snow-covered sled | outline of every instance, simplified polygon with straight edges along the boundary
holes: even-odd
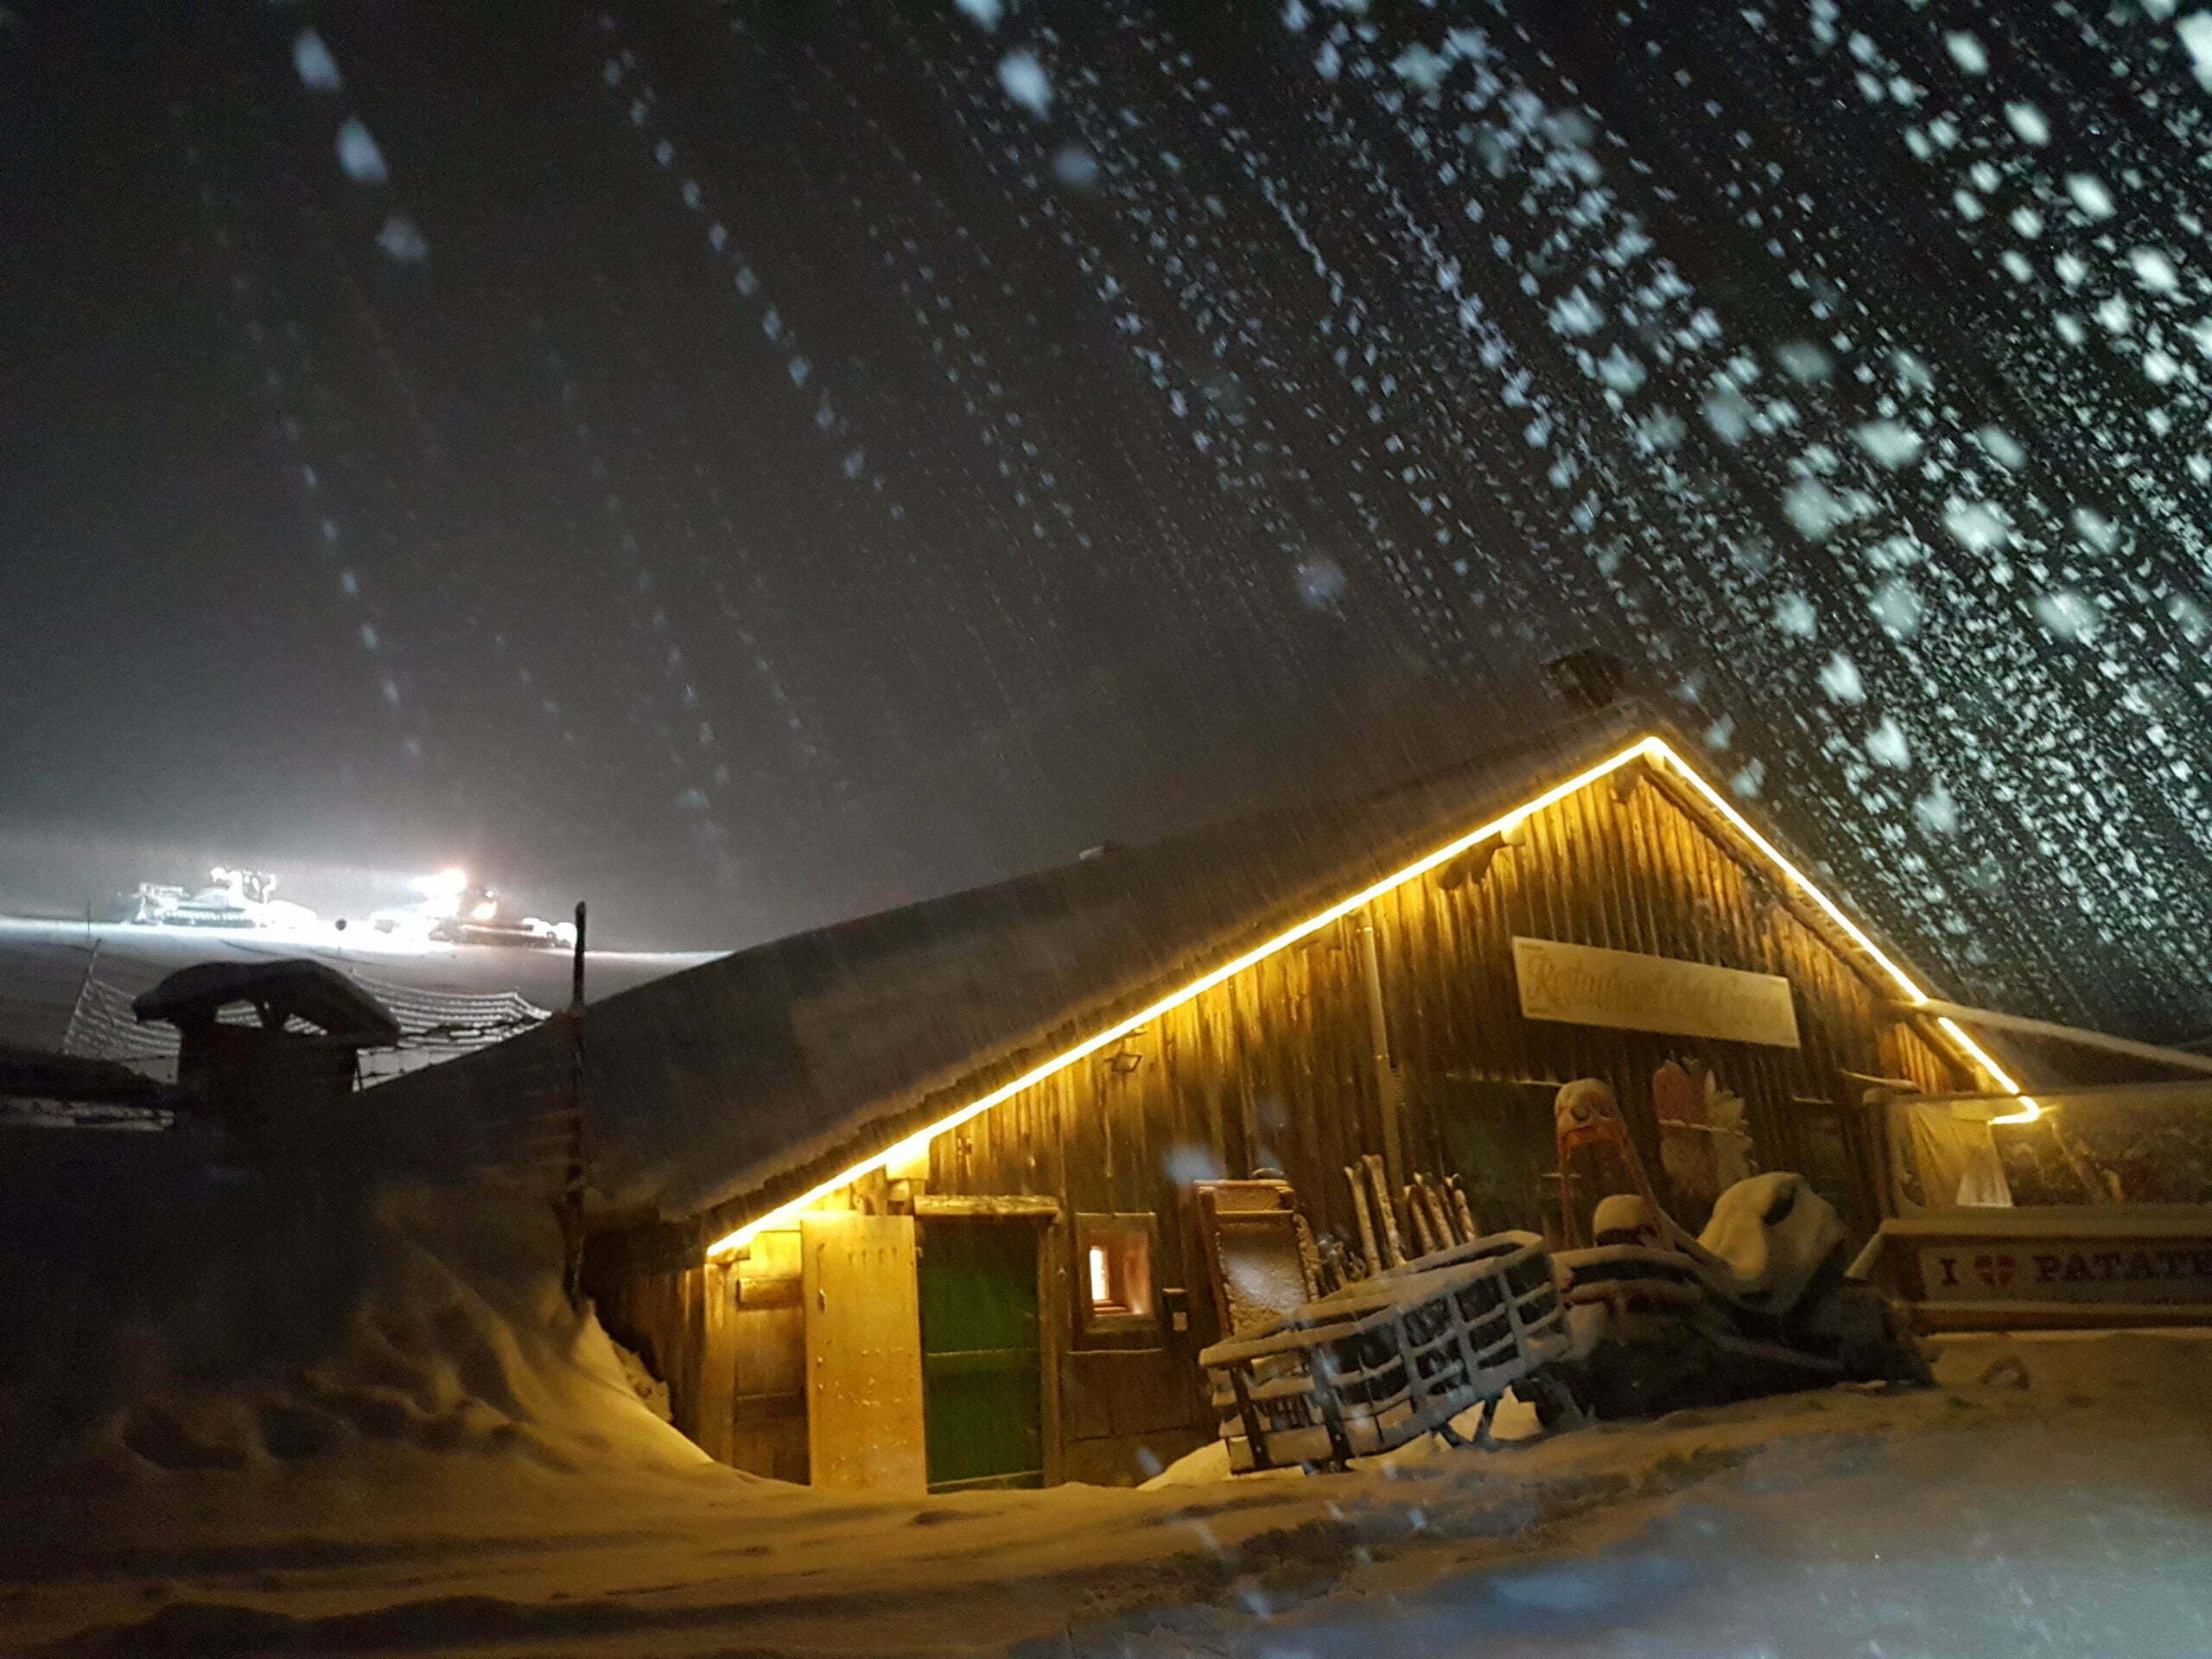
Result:
[[[1432,1432],[1448,1432],[1452,1419],[1544,1372],[1568,1347],[1548,1252],[1539,1235],[1506,1231],[1455,1244],[1306,1304],[1261,1331],[1217,1343],[1202,1353],[1233,1472],[1284,1466],[1341,1467],[1351,1458],[1384,1452]]]
[[[1792,1173],[1770,1173],[1734,1183],[1721,1195],[1701,1236],[1689,1240],[1638,1196],[1614,1195],[1599,1207],[1595,1247],[1554,1256],[1571,1347],[1558,1373],[1579,1407],[1601,1420],[1640,1416],[1844,1382],[1925,1380],[1926,1371],[1885,1299],[1871,1287],[1846,1281],[1843,1270],[1844,1228],[1832,1205]]]

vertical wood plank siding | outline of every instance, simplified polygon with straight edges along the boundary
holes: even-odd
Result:
[[[1399,887],[1372,905],[1393,1053],[1407,1085],[1408,1157],[1417,1169],[1447,1171],[1452,1084],[1607,1079],[1656,1171],[1658,1140],[1649,1103],[1652,1071],[1669,1058],[1700,1058],[1745,1098],[1761,1167],[1802,1166],[1821,1116],[1852,1154],[1859,1183],[1852,1219],[1863,1228],[1879,1213],[1872,1178],[1883,1152],[1845,1070],[1957,1087],[1957,1067],[1908,1026],[1886,1018],[1869,969],[1840,957],[1769,875],[1725,845],[1656,777],[1624,772],[1537,812],[1476,878],[1443,868]],[[1128,1481],[1211,1434],[1195,1356],[1217,1333],[1191,1220],[1190,1181],[1211,1174],[1246,1175],[1264,1160],[1288,1174],[1317,1231],[1355,1234],[1342,1168],[1383,1143],[1355,917],[1346,919],[1166,1013],[1121,1044],[1067,1068],[932,1143],[928,1190],[950,1194],[1052,1194],[1065,1214],[1150,1212],[1158,1217],[1155,1282],[1191,1291],[1192,1330],[1084,1345],[1066,1310],[1080,1287],[1071,1224],[1046,1231],[1047,1298],[1060,1328],[1043,1333],[1061,1421],[1046,1425],[1052,1466],[1071,1478]],[[1529,1021],[1520,1015],[1510,942],[1520,934],[1786,976],[1796,988],[1801,1050]],[[709,1420],[728,1410],[732,1390],[711,1349],[733,1322],[702,1314],[722,1283],[711,1266],[626,1292],[625,1322],[653,1333],[654,1360],[675,1394],[677,1425],[715,1453],[755,1467],[757,1440]],[[772,1339],[800,1340],[792,1319]]]

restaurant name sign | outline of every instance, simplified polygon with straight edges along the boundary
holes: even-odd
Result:
[[[1516,936],[1512,942],[1522,1012],[1531,1019],[1798,1048],[1800,1042],[1790,984],[1785,978],[1664,957]]]
[[[2054,1237],[2032,1239],[1986,1239],[1922,1249],[1919,1255],[1925,1299],[1930,1301],[2019,1301],[2212,1302],[2212,1238]]]

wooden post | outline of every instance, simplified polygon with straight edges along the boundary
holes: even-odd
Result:
[[[1405,1179],[1402,1084],[1392,1058],[1378,953],[1371,913],[1362,912],[1358,925],[1363,976],[1366,992],[1383,1146],[1384,1201]]]
[[[1910,1014],[1949,1019],[1956,1022],[2063,1042],[2118,1054],[2200,1074],[2212,1074],[2212,1056],[2148,1044],[2075,1027],[1929,999],[1916,1004],[1897,1001],[1892,1005]]]
[[[1363,1255],[1363,1277],[1370,1277],[1379,1273],[1386,1264],[1378,1247],[1377,1238],[1363,1178],[1357,1166],[1346,1166],[1344,1173],[1350,1185]]]
[[[571,1000],[565,1015],[569,1036],[569,1146],[561,1207],[564,1249],[563,1287],[570,1306],[581,1308],[583,1298],[585,1154],[583,1022],[585,1008],[585,968],[587,905],[579,899],[574,912],[575,937],[572,957]]]
[[[1465,1238],[1470,1242],[1482,1235],[1459,1176],[1455,1174],[1449,1178],[1448,1185],[1454,1210]]]
[[[1384,1253],[1383,1264],[1387,1267],[1402,1266],[1407,1260],[1401,1236],[1395,1207],[1387,1180],[1383,1159],[1375,1154],[1364,1154],[1362,1160],[1372,1188]]]

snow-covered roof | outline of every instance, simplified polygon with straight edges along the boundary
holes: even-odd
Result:
[[[53,1053],[0,1045],[0,1099],[52,1100],[165,1108],[175,1104],[174,1090],[116,1062],[94,1058]]]
[[[594,1003],[584,1019],[588,1140],[594,1187],[614,1206],[691,1224],[686,1233],[735,1225],[784,1202],[846,1163],[889,1145],[978,1094],[1313,912],[1610,753],[1659,723],[1647,709],[1629,704],[1569,720],[1461,765],[1377,795],[1268,812],[762,944]],[[554,1088],[565,1074],[564,1030],[551,1026],[377,1088],[379,1114],[499,1112],[521,1091]]]
[[[398,1041],[402,1029],[391,1014],[335,968],[311,958],[296,957],[255,963],[208,962],[181,968],[134,1000],[133,1012],[141,1021],[167,1021],[183,1027],[212,1022],[223,1008],[243,1002],[266,1007],[280,1019],[296,1016],[318,1027],[323,1033],[365,1045],[391,1046]]]

